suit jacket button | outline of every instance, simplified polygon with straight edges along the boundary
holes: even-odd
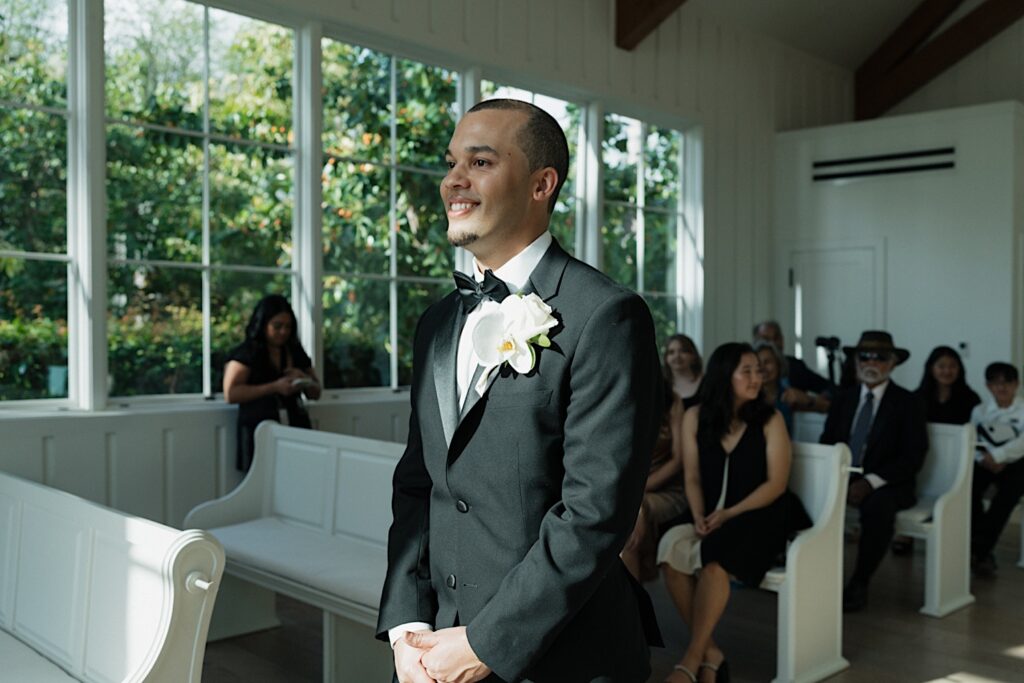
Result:
[[[469,505],[463,500],[458,500],[456,504],[456,509],[461,513],[467,513],[469,510]]]
[[[454,574],[449,574],[446,580],[446,584],[448,588],[452,589],[456,589],[456,578]]]

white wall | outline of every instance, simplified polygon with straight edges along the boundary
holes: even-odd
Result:
[[[891,114],[913,113],[1008,100],[1024,101],[1024,19],[1018,21],[937,77],[892,109]]]
[[[1021,197],[1024,107],[1017,103],[1002,103],[779,134],[776,170],[777,186],[775,221],[780,252],[786,242],[861,240],[884,244],[884,301],[879,324],[893,333],[898,344],[912,350],[912,360],[896,371],[896,381],[914,388],[920,380],[924,359],[935,345],[968,341],[966,364],[969,382],[984,394],[983,369],[992,360],[1009,360],[1019,365],[1022,359],[1021,304]],[[811,182],[812,161],[935,148],[955,146],[956,169],[830,182]],[[791,295],[785,286],[777,287],[776,300],[782,309]]]

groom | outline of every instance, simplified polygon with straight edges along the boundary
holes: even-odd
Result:
[[[438,681],[641,682],[649,675],[648,639],[659,645],[651,604],[617,557],[636,519],[660,415],[657,356],[651,316],[642,298],[564,252],[546,229],[569,165],[567,142],[557,122],[539,107],[512,99],[478,103],[460,121],[446,151],[447,173],[439,188],[448,214],[448,240],[474,254],[474,273],[457,279],[458,289],[423,313],[415,335],[412,410],[407,448],[395,471],[387,575],[380,606],[377,636],[392,642],[398,681],[414,683]]]

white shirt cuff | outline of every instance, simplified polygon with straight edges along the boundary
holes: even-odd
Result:
[[[393,649],[397,640],[404,636],[406,632],[425,630],[432,631],[432,625],[424,622],[408,622],[389,629],[388,633],[391,646]]]
[[[864,477],[874,489],[878,489],[886,485],[886,481],[878,475],[874,473],[869,473]]]

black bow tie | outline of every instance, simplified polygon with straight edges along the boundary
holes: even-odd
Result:
[[[453,271],[453,277],[461,299],[464,312],[468,313],[483,300],[493,300],[500,303],[510,294],[507,284],[493,274],[492,270],[485,270],[483,283],[459,271]]]

